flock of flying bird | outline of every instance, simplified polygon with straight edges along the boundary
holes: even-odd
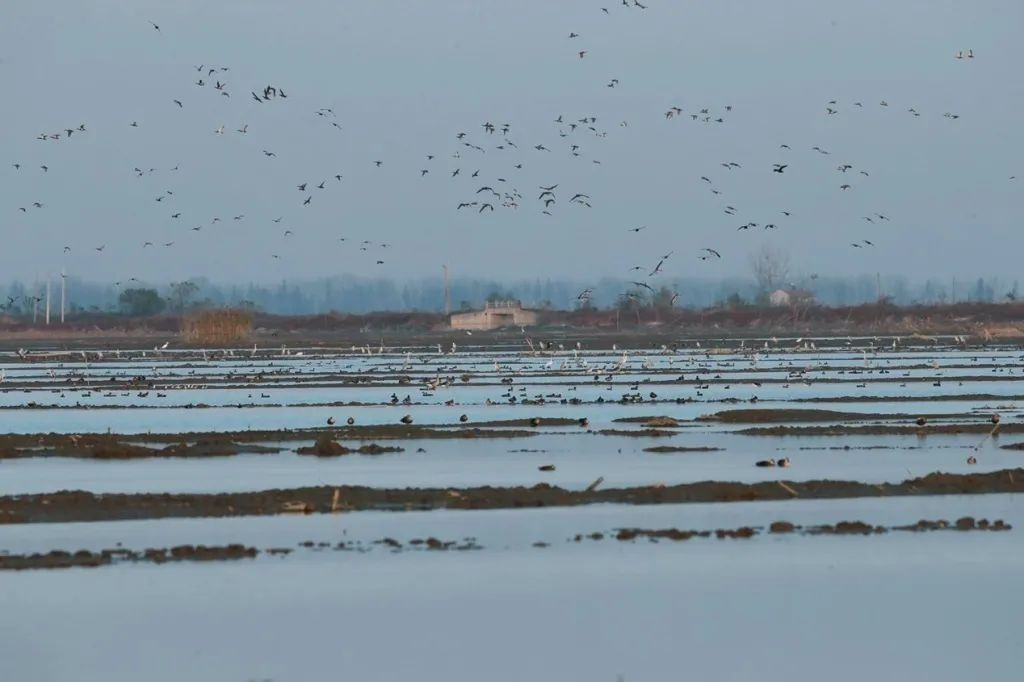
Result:
[[[424,180],[439,175],[454,183],[460,199],[454,203],[454,213],[482,215],[503,211],[525,211],[541,220],[554,219],[559,211],[585,211],[599,204],[584,187],[572,187],[564,180],[524,186],[521,172],[525,167],[544,175],[547,161],[557,155],[596,167],[603,163],[590,150],[617,129],[630,127],[625,119],[609,126],[603,117],[589,113],[575,116],[553,115],[546,139],[524,141],[511,123],[486,121],[454,135],[453,146],[444,156],[434,153],[423,154],[423,162],[408,173]],[[196,219],[174,189],[165,189],[153,197],[154,221],[168,218],[176,223],[191,219],[192,225],[163,239],[139,240],[138,249],[173,248],[190,234],[210,230],[227,219],[237,224],[250,219],[242,212]],[[728,218],[744,216],[735,231],[784,229],[795,211],[779,206],[773,214],[753,215],[739,207],[740,199],[725,198],[726,188],[715,181],[710,168],[693,181],[703,183]],[[833,153],[816,144],[801,155],[788,144],[778,145],[779,160],[763,170],[730,160],[720,162],[718,174],[766,173],[766,183],[772,176],[784,176],[798,166],[819,165]],[[257,218],[278,227],[282,241],[294,235],[297,227],[289,226],[296,212],[305,211],[331,193],[331,189],[344,183],[345,174],[336,172],[326,176],[295,181],[297,196],[288,223],[283,215]],[[224,100],[232,100],[231,67],[202,64],[195,66],[191,87]],[[663,114],[665,121],[685,120],[702,125],[727,125],[735,107],[727,106],[669,107]],[[652,266],[633,265],[628,272],[643,272],[643,279],[630,280],[634,288],[621,296],[634,299],[654,293],[653,279],[665,274],[666,263],[677,251],[668,249]],[[250,108],[295,106],[284,88],[276,83],[246,90]],[[833,173],[835,190],[847,193],[870,181],[871,172],[840,160]],[[354,243],[374,265],[385,265],[383,253],[391,244],[375,239],[357,240],[342,236],[337,241]],[[54,132],[39,133],[38,141],[65,143],[91,133],[84,123]],[[258,126],[243,122],[230,126],[221,122],[210,129],[212,135],[257,136]],[[208,105],[197,92],[193,98],[183,94],[168,98],[167,106],[180,110]],[[332,107],[320,107],[309,113],[331,130],[344,129]],[[693,258],[706,262],[722,260],[725,248],[706,246],[694,249]],[[180,164],[166,169],[134,167],[133,172],[138,178],[179,172]],[[48,203],[36,198],[14,208],[21,213],[46,210]],[[838,100],[829,100],[822,109],[825,117],[847,115]],[[881,211],[862,216],[867,223],[889,222],[890,218]],[[636,0],[620,0],[625,10],[647,10],[647,6]],[[861,239],[849,243],[853,249],[875,248],[874,240]],[[278,152],[258,145],[264,160],[277,160]],[[581,34],[571,30],[567,38],[576,46],[586,40]],[[385,168],[386,159],[375,159],[365,173]],[[27,172],[31,166],[15,160],[10,165],[17,172]],[[970,49],[956,53],[956,59],[975,59],[974,51]],[[32,164],[44,175],[50,172],[52,162]],[[589,302],[593,289],[587,288],[577,297],[582,302]],[[573,50],[578,60],[588,57],[591,48]],[[608,78],[606,88],[620,88],[620,78]],[[647,226],[623,228],[626,232],[641,235]],[[132,119],[129,128],[143,130],[146,124]],[[96,254],[105,254],[106,243],[91,247]],[[268,257],[278,261],[282,255],[272,246]],[[153,30],[166,40],[160,25],[150,21]],[[911,106],[905,113],[916,118],[923,114]],[[956,121],[960,115],[946,111],[943,118]],[[866,105],[855,100],[849,110],[862,109]],[[75,250],[69,245],[61,245],[64,256]],[[889,103],[882,99],[877,106],[888,109]],[[609,7],[599,7],[605,15],[613,12]],[[120,281],[138,282],[134,275]],[[672,303],[679,295],[673,291]]]

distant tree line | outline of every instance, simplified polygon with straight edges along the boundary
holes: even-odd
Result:
[[[932,304],[969,301],[998,302],[1017,299],[1019,284],[992,278],[913,282],[902,276],[831,277],[822,275],[791,276],[788,263],[764,263],[752,268],[752,276],[720,279],[657,277],[648,280],[649,289],[636,286],[626,279],[606,277],[595,281],[543,279],[508,281],[485,279],[455,279],[450,282],[452,310],[480,308],[488,301],[518,300],[528,307],[570,310],[582,307],[631,310],[641,307],[732,308],[765,304],[775,288],[806,292],[820,305],[841,306],[875,302],[881,298],[895,305]],[[276,284],[221,284],[198,278],[172,283],[133,282],[131,286],[92,283],[71,277],[67,278],[68,312],[107,312],[139,317],[225,307],[278,314],[363,313],[382,310],[437,312],[444,309],[444,288],[440,278],[402,281],[344,276],[327,278],[283,281]],[[34,300],[37,307],[45,293],[45,283],[14,282],[0,286],[0,314],[31,315]],[[51,286],[51,312],[59,308],[59,287]],[[589,288],[590,295],[581,301],[579,294]]]

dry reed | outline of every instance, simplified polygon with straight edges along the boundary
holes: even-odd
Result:
[[[236,310],[223,309],[221,310],[205,310],[186,317],[182,322],[182,333],[187,342],[196,344],[209,345],[223,345],[236,344],[245,340],[252,328],[252,316],[249,312]]]

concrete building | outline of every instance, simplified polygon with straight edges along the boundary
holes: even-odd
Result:
[[[487,303],[484,310],[461,313],[455,313],[450,316],[450,325],[453,329],[468,330],[489,330],[509,326],[535,326],[538,321],[538,314],[534,311],[524,309],[519,301],[499,301],[491,303]]]
[[[778,307],[797,305],[808,305],[814,302],[814,296],[811,292],[799,289],[793,289],[787,290],[783,289],[779,289],[769,294],[769,301],[770,305]]]

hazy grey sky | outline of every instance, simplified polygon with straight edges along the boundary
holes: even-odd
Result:
[[[457,274],[505,277],[629,275],[631,265],[651,266],[671,250],[663,271],[670,276],[745,274],[750,252],[768,242],[789,253],[799,273],[902,273],[914,278],[988,274],[1015,278],[1024,238],[1024,134],[1021,129],[1024,4],[1016,0],[982,2],[791,0],[648,0],[646,11],[611,0],[278,1],[6,0],[0,10],[0,219],[4,279],[67,271],[95,280],[175,279],[193,276],[246,281],[347,273],[403,277],[438,272],[444,262]],[[455,210],[460,202],[487,200],[480,186],[523,194],[517,208]],[[284,88],[287,98],[256,104],[249,94],[270,84]],[[557,201],[544,216],[538,186],[557,184]],[[55,141],[34,138],[85,123],[88,131]],[[724,123],[693,121],[689,116],[704,108]],[[775,223],[778,229],[737,231],[746,222]],[[698,260],[703,246],[721,251],[722,260]],[[593,115],[597,132],[566,123]],[[591,208],[568,202],[577,192],[589,195]],[[393,246],[359,251],[362,239]],[[195,66],[230,67],[209,77]],[[216,79],[226,82],[227,98],[212,87]],[[333,108],[336,119],[315,115],[321,107]],[[976,58],[956,60],[955,52],[970,49]],[[487,120],[500,128],[491,136],[481,126]],[[772,173],[772,163],[789,164],[784,174]],[[879,212],[892,220],[864,221]],[[852,248],[862,238],[877,246]],[[666,120],[672,105],[684,113]]]

